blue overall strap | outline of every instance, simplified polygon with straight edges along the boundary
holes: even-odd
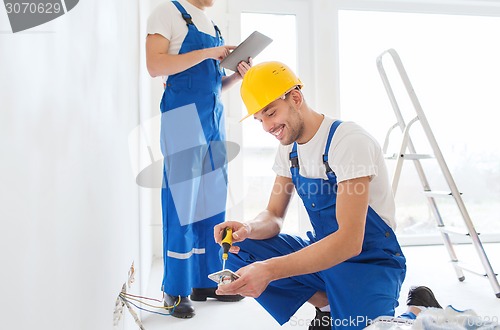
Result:
[[[299,173],[299,165],[297,149],[297,144],[298,143],[294,142],[291,152],[289,154],[289,159],[291,163],[290,170],[290,172],[292,176],[292,180],[294,180],[295,181]]]
[[[216,37],[219,38],[222,36],[221,32],[217,25],[212,21],[212,23],[215,29],[216,33]]]
[[[291,168],[299,168],[298,157],[297,148],[297,144],[298,143],[294,142],[292,149],[289,155],[289,159],[291,163]]]
[[[187,26],[192,25],[194,25],[191,15],[187,13],[183,6],[177,1],[172,1],[172,2],[177,8],[181,13],[183,18],[186,22]]]
[[[327,176],[328,174],[329,173],[333,173],[333,172],[328,163],[328,154],[332,138],[336,130],[342,122],[343,121],[337,120],[331,125],[327,141],[327,142],[323,156],[323,164],[325,165],[326,171]]]

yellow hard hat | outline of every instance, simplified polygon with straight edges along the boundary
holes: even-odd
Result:
[[[302,87],[303,85],[300,80],[290,68],[282,63],[274,61],[270,62],[264,62],[251,67],[245,74],[241,85],[240,92],[243,101],[247,109],[248,114],[239,121],[241,121],[258,112],[271,103],[281,97],[296,86]]]

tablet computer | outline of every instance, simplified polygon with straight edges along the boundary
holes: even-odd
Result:
[[[257,31],[255,31],[249,36],[239,45],[226,57],[220,62],[220,66],[233,71],[237,72],[237,65],[242,61],[248,61],[248,57],[254,58],[274,40]]]

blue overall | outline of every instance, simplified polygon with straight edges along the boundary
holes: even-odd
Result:
[[[271,282],[264,292],[256,300],[281,324],[286,323],[300,307],[318,291],[326,291],[331,308],[332,329],[345,328],[359,329],[367,326],[367,321],[372,320],[381,315],[393,316],[398,303],[399,292],[406,273],[406,261],[393,231],[370,206],[367,213],[365,232],[362,251],[359,255],[328,269],[315,273],[291,277]],[[341,122],[337,121],[332,124],[323,157],[328,179],[314,179],[302,177],[299,172],[297,144],[295,143],[290,154],[292,181],[307,211],[315,233],[307,232],[309,240],[285,234],[264,240],[246,240],[238,244],[241,249],[237,255],[228,257],[228,262],[231,269],[237,269],[250,263],[288,254],[299,250],[335,232],[338,228],[336,217],[336,197],[337,181],[335,175],[328,165],[328,152],[333,135]]]
[[[171,172],[169,168],[168,151],[177,148],[185,142],[180,133],[185,132],[189,138],[204,144],[196,149],[197,154],[188,161],[183,160],[188,172],[195,172],[207,166],[214,170],[214,152],[208,144],[212,141],[225,141],[225,130],[222,104],[219,97],[224,73],[219,66],[219,61],[207,59],[183,72],[168,76],[160,107],[162,115],[161,145],[165,160],[162,191],[163,248],[164,266],[163,291],[171,295],[188,296],[193,288],[215,287],[214,283],[208,279],[207,275],[221,269],[218,254],[220,247],[213,239],[213,227],[225,220],[225,203],[227,184],[225,180],[220,181],[219,187],[208,187],[200,188],[199,177],[187,182],[191,185],[197,185],[193,189],[197,195],[180,196],[187,199],[200,199],[217,189],[221,190],[221,197],[224,206],[219,213],[204,219],[187,223],[181,222],[176,208],[181,204],[175,200],[174,188],[175,180],[180,181],[178,177],[168,176]],[[199,31],[184,8],[176,1],[172,1],[188,25],[188,31],[178,54],[182,54],[201,49],[222,46],[224,41],[218,28],[214,25],[216,35],[215,37]],[[168,116],[191,104],[195,110],[195,121],[191,123],[184,120],[173,120]],[[225,168],[225,150],[221,150],[219,143],[217,160],[223,160],[219,167]],[[190,200],[182,205],[195,205],[196,201]],[[177,132],[171,127],[181,127]]]

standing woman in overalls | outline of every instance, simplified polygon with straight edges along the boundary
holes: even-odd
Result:
[[[163,172],[162,201],[164,276],[162,285],[165,306],[177,305],[172,315],[181,318],[191,318],[195,313],[191,300],[204,301],[209,297],[227,301],[237,301],[242,299],[240,295],[228,296],[217,296],[213,283],[207,278],[208,274],[220,270],[219,247],[213,240],[213,227],[225,220],[225,206],[227,186],[224,115],[219,93],[239,81],[251,65],[242,61],[238,66],[238,71],[228,77],[218,63],[227,56],[234,47],[225,45],[219,29],[206,15],[205,9],[212,6],[215,0],[180,0],[164,2],[155,9],[148,20],[146,46],[147,69],[152,77],[163,76],[165,89],[160,105],[161,115],[161,148],[165,159]]]

